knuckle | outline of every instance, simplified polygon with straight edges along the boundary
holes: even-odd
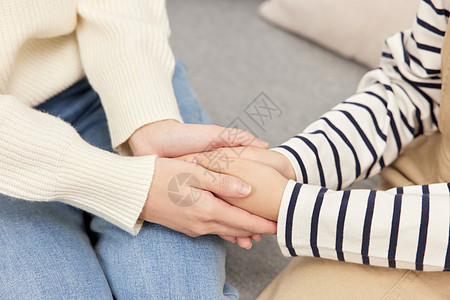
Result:
[[[194,232],[190,232],[186,234],[189,236],[195,238],[199,236],[200,235]]]
[[[204,211],[199,215],[199,219],[203,222],[209,222],[213,220],[213,218],[212,214],[208,209],[204,209]]]
[[[224,193],[228,191],[231,187],[232,183],[231,177],[224,175],[222,175],[218,181],[218,189],[220,193]]]
[[[196,212],[196,219],[200,222],[206,222],[210,221],[210,213],[209,215],[203,207],[202,209]]]
[[[209,202],[204,203],[200,212],[199,218],[200,217],[202,221],[207,222],[213,221],[215,216],[214,211],[215,213],[215,210],[213,205],[210,200]]]
[[[209,230],[208,230],[207,226],[206,226],[202,224],[198,225],[197,225],[194,231],[194,233],[198,236],[196,237],[204,235],[209,234]]]

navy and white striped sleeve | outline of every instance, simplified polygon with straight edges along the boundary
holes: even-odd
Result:
[[[416,136],[437,130],[441,82],[441,49],[449,18],[450,0],[422,0],[413,28],[387,39],[379,68],[370,72],[362,79],[357,94],[343,102],[309,126],[303,132],[274,150],[286,155],[295,169],[298,182],[289,181],[283,196],[278,221],[278,241],[284,255],[313,256],[372,265],[429,271],[450,270],[450,185],[446,183],[396,188],[388,191],[362,190],[342,190],[355,181],[377,173],[396,158],[404,147],[410,143]]]
[[[450,271],[450,245],[449,241],[450,215],[450,201],[449,196],[450,184],[446,183],[395,188],[387,191],[363,190],[355,190],[333,191],[323,187],[303,184],[290,180],[286,188],[280,210],[285,210],[288,214],[281,214],[278,223],[278,242],[285,256],[311,256],[370,265],[428,271]]]
[[[345,188],[356,181],[377,174],[384,166],[389,165],[416,136],[432,132],[437,130],[437,118],[439,107],[441,83],[441,57],[440,52],[443,42],[449,16],[450,0],[423,0],[420,5],[416,20],[411,29],[397,34],[386,40],[380,63],[380,67],[366,74],[360,82],[357,94],[339,104],[309,126],[303,132],[273,150],[280,152],[288,158],[294,167],[298,182],[313,184],[339,190]]]

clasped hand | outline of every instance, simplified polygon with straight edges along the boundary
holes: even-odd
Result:
[[[182,124],[174,120],[165,120],[146,125],[135,132],[128,141],[134,156],[151,155],[158,155],[152,182],[146,203],[140,217],[147,221],[160,224],[193,237],[208,234],[216,234],[231,242],[237,241],[242,248],[251,248],[251,239],[257,241],[261,239],[261,234],[276,234],[276,218],[282,193],[287,180],[284,176],[294,176],[291,165],[281,154],[267,150],[267,144],[244,130],[232,136],[225,134],[225,128],[213,125]],[[188,181],[180,186],[180,194],[196,191],[195,203],[189,206],[181,206],[171,201],[168,191],[169,182],[179,174],[191,174],[198,180]],[[227,170],[220,169],[202,158],[217,154],[213,151],[223,152],[233,161]],[[229,147],[249,147],[244,149],[245,157],[235,158],[233,149],[243,149]],[[256,202],[262,203],[263,199],[274,200],[271,205],[258,205],[268,209],[254,209]],[[267,186],[270,194],[260,188]],[[248,158],[255,161],[246,160],[241,158]],[[264,165],[256,161],[264,161]],[[275,181],[277,187],[272,185]]]

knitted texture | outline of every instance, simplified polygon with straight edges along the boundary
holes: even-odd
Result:
[[[171,83],[174,66],[174,59],[168,43],[168,37],[170,33],[164,1],[131,1],[48,0],[38,1],[25,0],[21,1],[2,1],[0,12],[0,170],[1,174],[0,193],[33,201],[61,201],[95,214],[134,234],[138,232],[141,222],[138,217],[146,200],[154,169],[155,156],[141,157],[124,157],[98,149],[83,141],[72,126],[57,118],[32,108],[64,90],[86,75],[99,95],[106,112],[113,146],[116,150],[127,149],[126,142],[133,132],[145,124],[164,119],[181,120]]]

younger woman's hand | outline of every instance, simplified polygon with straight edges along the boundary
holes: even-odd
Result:
[[[218,157],[226,157],[229,159],[242,159],[254,161],[269,166],[277,171],[286,178],[289,179],[296,180],[295,171],[287,157],[278,152],[257,147],[248,146],[246,147],[222,148],[211,151],[188,155],[178,158],[186,161],[195,157],[199,160],[208,161]]]
[[[270,220],[277,221],[279,210],[284,190],[289,180],[273,168],[258,162],[236,158],[231,158],[224,156],[210,160],[206,155],[199,155],[186,159],[190,162],[196,163],[201,166],[213,172],[225,174],[242,179],[252,187],[250,194],[245,197],[239,198],[220,196],[224,200],[233,205],[244,209],[253,214],[258,215]]]

